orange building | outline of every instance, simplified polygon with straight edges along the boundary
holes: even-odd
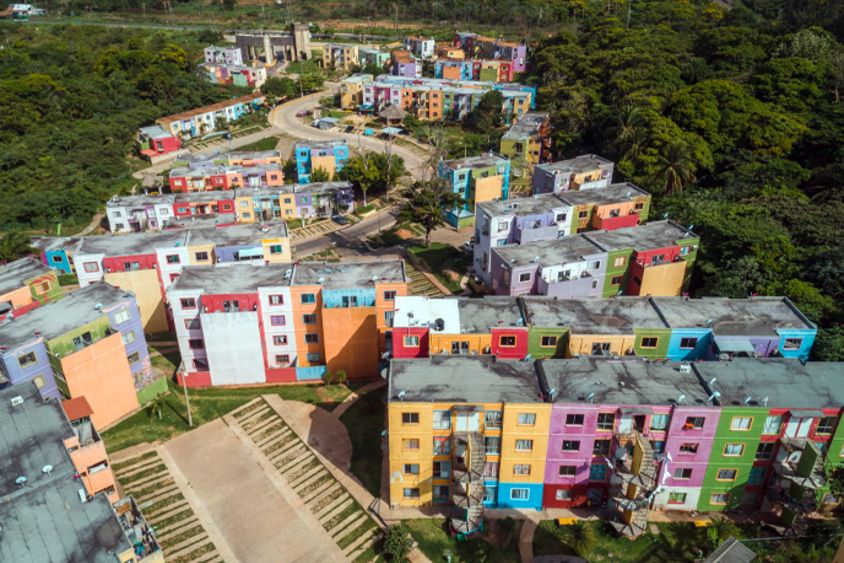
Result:
[[[116,491],[115,480],[108,458],[104,444],[91,420],[93,409],[84,397],[78,397],[62,401],[62,406],[73,430],[73,436],[64,439],[64,443],[74,467],[82,482],[89,497],[101,492],[107,495],[110,502],[114,503],[120,498]]]

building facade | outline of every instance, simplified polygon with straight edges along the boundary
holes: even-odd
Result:
[[[253,151],[243,152],[220,153],[209,157],[190,157],[184,160],[177,160],[169,173],[169,184],[172,192],[177,193],[212,190],[225,190],[241,188],[259,188],[278,187],[284,185],[283,160],[277,151]]]
[[[544,112],[527,112],[501,137],[499,153],[512,161],[514,175],[532,174],[534,166],[550,159],[551,142],[550,137],[550,122],[549,115]]]
[[[322,170],[331,181],[343,168],[350,155],[348,144],[345,140],[333,140],[331,141],[317,141],[297,142],[294,147],[294,154],[296,162],[297,176],[298,183],[303,184],[310,183],[314,170]]]
[[[614,163],[597,155],[589,154],[569,159],[538,165],[533,169],[532,188],[533,194],[554,193],[600,188],[604,188],[612,182]]]
[[[156,122],[164,131],[181,140],[187,140],[201,137],[208,133],[225,129],[231,123],[263,106],[265,101],[264,97],[259,94],[250,94],[222,102],[217,103],[176,114],[159,118]]]
[[[422,75],[422,61],[417,59],[410,51],[403,49],[397,49],[390,52],[390,71],[392,75],[397,76],[415,78],[420,78]]]
[[[323,68],[333,70],[339,69],[342,70],[350,70],[354,67],[359,65],[360,63],[357,45],[351,45],[327,43],[323,46],[322,55],[322,62]]]
[[[63,293],[58,281],[57,271],[32,257],[25,257],[0,266],[0,318],[16,318],[48,302],[60,299]]]
[[[455,227],[474,226],[476,205],[486,201],[509,198],[510,166],[509,160],[493,153],[484,155],[440,162],[439,169],[439,177],[444,180],[453,192],[461,197],[464,202],[457,209],[450,211],[446,214],[446,220]]]

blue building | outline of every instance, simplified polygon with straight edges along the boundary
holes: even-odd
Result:
[[[477,203],[493,200],[509,199],[510,160],[493,153],[483,155],[441,162],[439,168],[439,177],[446,181],[454,193],[459,194],[463,200],[463,204],[457,208],[447,213],[446,218],[447,222],[455,227],[474,226],[475,208]]]
[[[297,177],[297,182],[301,184],[311,183],[311,176],[314,170],[320,169],[326,172],[328,176],[327,180],[333,180],[342,169],[349,158],[349,149],[345,140],[333,140],[329,141],[309,141],[296,143],[294,151],[296,163]]]

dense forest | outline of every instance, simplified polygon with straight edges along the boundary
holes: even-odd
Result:
[[[152,122],[155,118],[230,97],[230,93],[209,84],[196,75],[194,62],[188,59],[185,41],[216,38],[176,37],[159,33],[90,27],[55,26],[38,28],[30,25],[2,24],[0,28],[0,228],[5,229],[54,229],[60,222],[66,227],[84,225],[110,195],[131,185],[130,168],[127,162],[138,127]]]

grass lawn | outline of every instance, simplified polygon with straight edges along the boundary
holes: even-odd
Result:
[[[238,148],[237,151],[264,151],[275,150],[279,140],[279,136],[271,136]]]
[[[313,60],[308,60],[304,61],[300,61],[292,62],[286,67],[285,71],[290,74],[306,74],[311,73],[322,74],[323,70],[317,62]]]
[[[188,390],[194,427],[217,418],[263,394],[277,394],[286,400],[294,400],[318,405],[329,410],[341,402],[351,391],[344,385],[290,385],[243,388],[224,388],[192,389]],[[161,412],[161,417],[147,409],[142,410],[103,433],[103,437],[108,450],[112,452],[145,442],[160,440],[164,441],[189,430],[183,392],[182,388],[169,381],[170,392],[165,396],[165,402]],[[153,362],[164,362],[153,358]]]
[[[380,496],[382,455],[381,446],[381,434],[385,427],[385,400],[386,388],[382,388],[363,395],[339,418],[347,428],[353,448],[351,471],[358,478],[368,491],[376,497]]]
[[[587,524],[594,529],[597,544],[590,551],[587,558],[589,562],[602,562],[607,561],[632,563],[647,560],[650,551],[655,542],[651,534],[646,534],[633,541],[617,536],[605,521],[591,521]],[[552,555],[556,554],[575,555],[574,551],[565,541],[565,526],[558,526],[554,520],[548,520],[540,523],[535,533],[533,546],[535,555]]]
[[[407,520],[404,522],[423,553],[432,561],[445,561],[450,553],[452,563],[460,562],[515,563],[520,561],[518,546],[522,522],[509,519],[490,521],[488,530],[481,537],[461,542],[456,541],[448,532],[446,520],[441,518]]]
[[[433,274],[447,287],[454,293],[460,293],[462,290],[460,286],[460,278],[468,270],[471,260],[469,255],[448,244],[432,242],[430,249],[423,246],[413,246],[409,248],[410,252],[425,261]],[[445,271],[450,270],[458,275],[456,280]]]

